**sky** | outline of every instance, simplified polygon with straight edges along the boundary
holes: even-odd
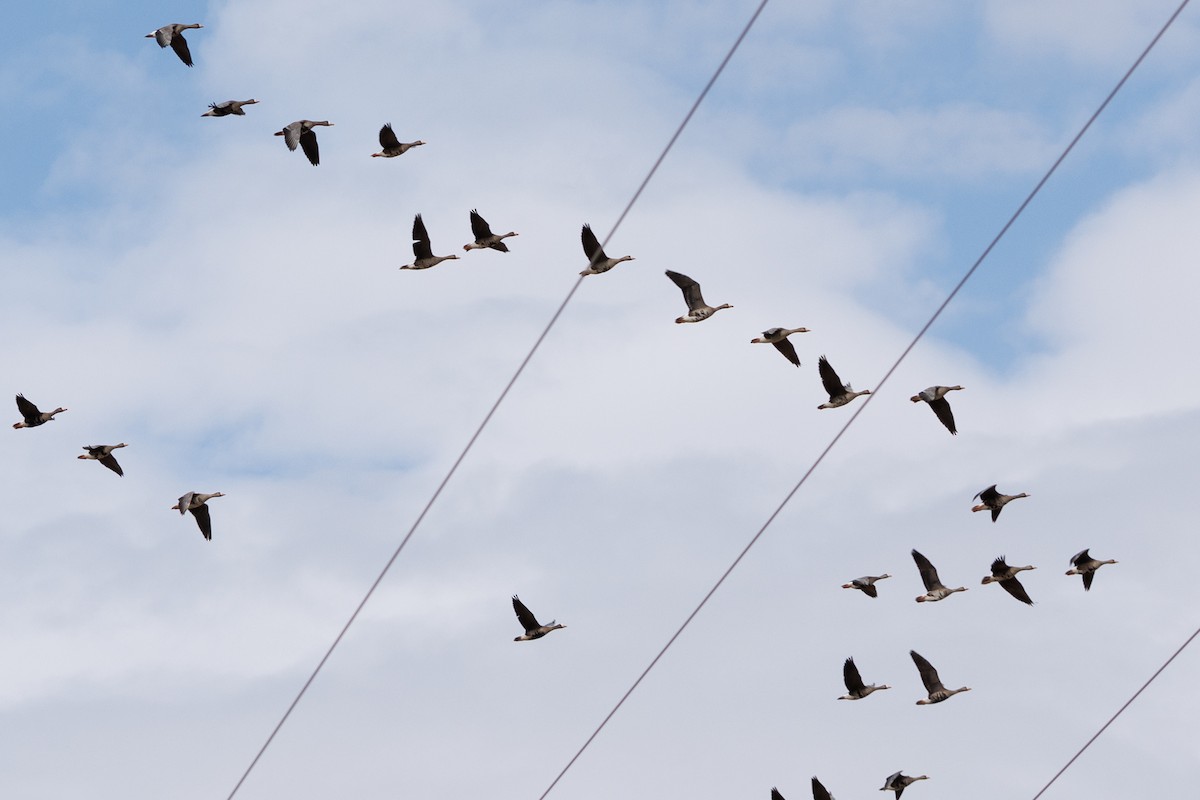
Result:
[[[603,238],[754,9],[755,2],[359,3],[259,0],[163,5],[136,0],[113,9],[81,2],[23,5],[0,31],[1,245],[9,289],[0,296],[4,386],[46,408],[67,407],[51,425],[5,433],[0,536],[0,794],[27,800],[226,797],[586,265],[578,235],[585,221]],[[825,447],[856,407],[821,411],[820,354],[857,388],[873,387],[1176,6],[1159,0],[816,1],[770,4],[606,250],[637,259],[586,280],[377,593],[236,797],[539,797]],[[1030,798],[1199,625],[1200,590],[1178,548],[1189,534],[1200,410],[1194,366],[1200,197],[1200,18],[1189,8],[998,247],[666,656],[549,796],[582,800],[618,797],[806,798],[814,774],[840,799],[873,795],[893,771],[928,775],[912,798]],[[1195,650],[1186,650],[1044,797],[1187,796],[1199,763]],[[735,306],[698,325],[674,325],[685,306],[664,269],[700,280],[707,301]],[[301,118],[327,120],[315,169],[271,134]],[[972,692],[926,708],[910,648]],[[996,555],[1038,570],[1021,574],[1032,608],[979,581]],[[422,213],[436,253],[462,256],[428,271],[406,271],[413,214]],[[511,253],[462,252],[473,207],[510,238]],[[914,547],[965,593],[920,606]],[[932,384],[954,384],[955,437],[909,396]],[[186,491],[212,492],[213,541],[169,507]],[[144,35],[174,21],[191,23],[192,70]],[[569,626],[535,642],[515,643],[514,593],[541,618]],[[771,326],[811,328],[793,338],[802,368],[749,340]],[[857,703],[837,701],[848,655],[869,681],[894,687]],[[968,509],[988,485],[1028,494],[994,522]],[[371,159],[382,123],[428,144],[395,159]],[[1082,548],[1109,559],[1089,593],[1064,571]],[[120,442],[124,478],[77,456],[83,445]],[[201,118],[209,102],[251,98],[245,117]],[[852,577],[885,572],[877,600],[839,588]]]

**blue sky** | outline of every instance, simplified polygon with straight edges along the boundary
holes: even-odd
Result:
[[[0,307],[8,393],[71,409],[43,428],[6,432],[0,599],[3,794],[23,798],[224,797],[584,266],[578,235],[584,221],[604,235],[752,10],[751,3],[357,4],[248,2],[21,7],[0,33],[5,191],[0,197],[0,242],[11,277]],[[607,251],[637,258],[584,285],[384,585],[238,797],[538,796],[842,424],[851,409],[824,411],[815,362],[824,353],[856,388],[873,385],[1173,9],[1165,2],[840,2],[772,3]],[[874,792],[895,769],[932,776],[912,797],[1030,797],[1193,629],[1198,590],[1179,551],[1200,415],[1188,353],[1196,347],[1197,23],[1189,9],[978,274],[717,596],[551,796],[589,799],[619,796],[806,797],[814,773],[840,798]],[[1047,797],[1187,794],[1200,758],[1183,720],[1198,712],[1187,652]],[[696,277],[710,303],[735,306],[700,325],[674,326],[683,304],[666,268]],[[917,648],[968,694],[926,709],[908,649]],[[464,256],[427,272],[403,272],[413,214],[423,213],[436,251]],[[316,169],[271,134],[298,118],[328,119]],[[1032,609],[978,582],[998,554],[1025,565]],[[909,395],[936,382],[968,387],[951,397],[961,434],[951,438]],[[918,607],[914,546],[968,593]],[[510,254],[462,252],[471,207],[515,237]],[[841,661],[852,654],[868,679],[896,687],[859,704],[839,703]],[[168,21],[204,23],[189,34],[194,70],[143,36]],[[1031,494],[993,523],[969,512],[971,495],[988,485]],[[519,645],[510,595],[569,628]],[[213,542],[168,507],[190,490],[212,492]],[[814,330],[795,338],[802,369],[748,340],[775,324]],[[1062,572],[1081,548],[1122,563],[1103,569],[1090,593]],[[429,144],[397,159],[370,159],[381,123]],[[124,479],[74,457],[85,444],[120,442]],[[853,576],[891,572],[876,601],[838,588]],[[201,119],[208,102],[257,97],[244,118]]]

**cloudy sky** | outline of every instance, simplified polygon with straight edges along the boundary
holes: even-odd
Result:
[[[13,9],[0,32],[0,117],[3,392],[69,411],[44,428],[5,432],[0,535],[0,795],[27,800],[224,799],[586,264],[577,236],[586,221],[603,237],[755,7],[756,2],[204,2],[98,4],[67,0]],[[239,794],[244,800],[479,796],[536,800],[854,410],[827,410],[815,366],[821,353],[856,387],[872,387],[1170,14],[1177,0],[813,0],[771,3],[607,251],[637,258],[584,284],[375,597]],[[894,770],[930,775],[912,798],[1030,798],[1196,627],[1200,590],[1175,551],[1191,538],[1200,410],[1195,369],[1200,197],[1200,18],[1189,8],[980,271],[683,636],[550,796],[586,800],[620,797],[805,798],[814,773],[840,798],[871,796]],[[1185,796],[1195,784],[1198,652],[1189,649],[1045,797]],[[696,277],[710,302],[735,305],[701,325],[673,325],[684,306],[666,268]],[[910,648],[973,692],[926,709]],[[317,169],[270,134],[299,118],[326,119]],[[1032,608],[979,581],[999,554],[1025,565]],[[907,397],[930,384],[956,384],[957,438]],[[464,256],[425,272],[401,272],[418,211],[438,252]],[[968,593],[920,606],[914,546]],[[513,238],[510,254],[462,252],[472,207]],[[853,654],[867,680],[895,687],[860,703],[839,702],[842,660]],[[189,490],[212,492],[213,541],[168,507]],[[191,22],[192,70],[143,35],[173,21]],[[989,485],[1028,494],[995,523],[969,511],[972,495]],[[568,629],[520,645],[510,595]],[[775,325],[813,329],[795,338],[802,369],[748,340]],[[429,144],[397,159],[370,159],[381,123]],[[1063,572],[1082,548],[1109,559],[1089,594]],[[119,442],[125,478],[75,458],[83,444]],[[209,102],[254,97],[245,118],[200,118]],[[887,571],[877,600],[838,588],[849,578]]]

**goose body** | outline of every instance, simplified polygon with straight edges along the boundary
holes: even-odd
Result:
[[[886,573],[879,576],[865,576],[857,578],[846,584],[841,585],[845,589],[856,589],[861,591],[868,596],[873,598],[877,597],[878,593],[877,589],[874,585],[877,581],[892,577]]]
[[[879,690],[891,689],[890,685],[866,685],[863,681],[852,657],[845,659],[843,670],[843,676],[847,694],[839,697],[838,700],[855,700],[862,699]]]
[[[1088,548],[1071,557],[1072,568],[1064,574],[1069,575],[1081,575],[1085,591],[1090,591],[1090,589],[1095,571],[1104,565],[1119,563],[1115,560],[1098,560],[1090,556]]]
[[[379,131],[380,152],[373,153],[371,157],[381,157],[390,158],[402,155],[412,148],[426,144],[424,141],[418,140],[413,142],[403,143],[398,140],[390,123],[386,123]]]
[[[934,602],[942,600],[954,593],[967,591],[966,587],[948,588],[941,583],[936,569],[928,559],[913,548],[911,554],[919,570],[924,585],[926,589],[926,594],[916,597],[916,602]]]
[[[870,394],[870,390],[854,391],[849,384],[843,384],[841,380],[824,355],[819,358],[818,367],[823,386],[829,397],[829,401],[818,406],[818,409],[836,408],[847,404],[859,396]]]
[[[589,266],[584,270],[580,272],[581,276],[600,274],[610,270],[621,262],[635,260],[632,256],[627,255],[619,258],[609,258],[604,251],[589,224],[583,224],[581,232],[581,239],[583,250],[589,261]]]
[[[567,627],[562,624],[557,624],[555,620],[546,625],[541,625],[527,607],[519,599],[515,594],[512,598],[513,607],[519,622],[525,630],[524,634],[515,638],[514,641],[524,641],[537,639],[542,637],[554,630]]]
[[[182,516],[187,510],[192,513],[205,540],[211,540],[212,534],[211,519],[207,503],[211,499],[224,496],[222,492],[218,492],[209,494],[192,492],[188,492],[180,498],[176,504],[171,507],[172,510],[178,510]]]
[[[162,49],[169,45],[184,64],[189,67],[193,66],[192,58],[186,40],[181,32],[188,29],[199,29],[205,27],[200,23],[186,24],[174,23],[164,26],[151,33],[147,34],[144,38],[154,38]]]
[[[259,103],[255,98],[244,101],[228,100],[221,103],[210,103],[208,111],[202,114],[203,117],[221,117],[231,115],[246,116],[242,106]]]
[[[446,260],[455,260],[460,258],[456,255],[440,256],[433,256],[431,242],[421,215],[417,214],[414,219],[412,232],[414,260],[411,264],[403,265],[400,269],[420,270],[430,268]]]
[[[996,489],[996,485],[992,485],[979,493],[975,496],[981,503],[971,508],[972,512],[990,510],[992,521],[995,522],[1004,506],[1012,500],[1029,497],[1025,492],[1015,495],[1006,495],[999,493]]]
[[[787,337],[795,333],[808,333],[809,329],[802,327],[794,329],[775,327],[764,331],[760,337],[752,339],[750,343],[768,343],[773,345],[786,359],[797,367],[802,366],[794,347]]]
[[[897,772],[888,777],[881,791],[894,791],[896,794],[896,800],[899,800],[905,788],[916,781],[929,779],[924,775],[914,777],[904,776],[901,772]]]
[[[693,323],[705,320],[720,310],[734,307],[728,303],[715,307],[707,305],[702,297],[699,283],[683,274],[667,270],[665,274],[681,289],[689,309],[687,314],[676,319],[675,323]]]
[[[51,412],[41,412],[36,405],[29,401],[21,394],[17,394],[15,398],[18,409],[23,418],[20,422],[12,424],[14,429],[37,427],[54,419],[55,415],[67,411],[67,409],[60,407]]]
[[[96,460],[109,469],[113,471],[120,476],[123,476],[123,470],[112,455],[113,450],[126,447],[126,443],[121,443],[114,445],[95,445],[85,446],[82,448],[88,452],[82,455],[77,456],[78,459],[91,460]]]
[[[928,661],[915,651],[910,650],[910,654],[919,671],[923,683],[928,693],[928,698],[916,701],[916,705],[928,705],[942,702],[959,693],[970,691],[970,687],[962,687],[952,690],[947,690],[940,680],[937,671]]]
[[[475,249],[494,249],[501,252],[507,253],[510,249],[501,241],[506,238],[517,236],[516,232],[510,232],[503,234],[494,234],[486,220],[473,209],[470,213],[471,230],[476,240],[463,246],[464,251],[469,251]]]
[[[927,403],[944,426],[953,434],[957,433],[953,414],[949,404],[945,397],[948,392],[956,390],[961,390],[965,387],[957,386],[932,386],[911,397],[910,400],[915,403],[923,401]]]
[[[299,120],[289,124],[273,135],[284,137],[285,143],[290,151],[295,151],[298,145],[313,166],[317,166],[320,162],[318,141],[313,128],[317,126],[334,126],[334,123],[326,121]]]
[[[1011,595],[1018,600],[1029,605],[1033,603],[1023,586],[1016,577],[1018,572],[1037,569],[1033,566],[1025,566],[1015,567],[1007,565],[1004,556],[1000,556],[991,563],[991,575],[985,576],[982,580],[982,584],[998,583]]]

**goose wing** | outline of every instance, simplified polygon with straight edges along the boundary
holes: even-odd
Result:
[[[789,361],[797,367],[801,366],[801,364],[793,344],[786,337],[772,342],[773,346]]]
[[[295,151],[300,143],[302,124],[298,121],[286,126],[276,135],[281,135],[284,139],[286,145],[290,151]]]
[[[924,555],[913,549],[911,554],[919,570],[923,582],[927,591],[946,588],[940,582],[936,568],[932,564]]]
[[[113,455],[112,457],[111,453],[98,458],[99,462],[120,476],[123,476],[123,471]]]
[[[400,142],[395,134],[391,124],[387,123],[382,126],[379,132],[379,142],[384,151],[400,147]]]
[[[834,800],[832,796],[826,788],[821,783],[815,775],[812,779],[812,791],[814,800]]]
[[[818,367],[820,376],[825,390],[829,395],[831,400],[844,394],[846,389],[840,378],[824,356],[822,355],[819,359]]]
[[[1024,603],[1033,606],[1033,602],[1018,579],[1015,576],[1010,578],[999,581],[1001,587],[1007,591],[1011,596]]]
[[[1085,591],[1089,591],[1095,574],[1095,570],[1081,573],[1081,575]]]
[[[993,561],[990,568],[993,577],[997,578],[1001,578],[1010,573],[1011,569],[1007,564],[1004,556],[1000,556]]]
[[[528,632],[538,629],[541,625],[533,614],[519,599],[517,595],[512,596],[513,607],[519,622],[524,628]]]
[[[844,682],[849,693],[856,694],[862,691],[866,687],[861,678],[860,673],[854,662],[853,657],[848,657],[844,663],[843,672]]]
[[[704,307],[706,305],[702,297],[700,287],[698,282],[683,274],[667,270],[666,275],[682,290],[685,300],[690,310]]]
[[[477,242],[490,238],[494,235],[491,230],[489,225],[486,221],[475,209],[470,212],[470,219],[472,232]]]
[[[940,680],[936,669],[923,657],[915,651],[909,651],[914,663],[918,669],[923,683],[928,693],[932,695],[937,692],[945,691],[945,688]]]
[[[948,402],[945,398],[927,400],[928,405],[934,412],[937,417],[942,423],[955,436],[957,432],[953,415],[951,408]]]
[[[771,800],[785,800],[782,795],[777,789],[773,787],[771,791]]]
[[[183,63],[190,68],[194,65],[192,59],[185,37],[180,33],[174,33],[170,38],[170,46]]]
[[[177,508],[182,516],[189,508],[192,502],[195,492],[189,492],[179,498]]]
[[[195,518],[201,532],[206,540],[211,540],[212,536],[211,519],[209,509],[206,504],[202,504],[194,508],[189,509]]]
[[[983,505],[990,506],[998,499],[999,495],[995,484],[994,484],[975,495],[975,499],[979,499]]]
[[[414,219],[412,233],[414,254],[417,260],[432,258],[432,251],[430,239],[421,215],[417,214]]]
[[[864,592],[868,596],[874,598],[878,597],[878,591],[874,584],[869,582],[861,582],[856,581],[857,588]]]
[[[23,418],[26,423],[33,423],[40,420],[41,413],[37,406],[23,396],[23,394],[17,394],[15,398],[18,409]]]
[[[584,224],[581,231],[581,240],[584,252],[589,259],[589,266],[593,266],[597,263],[609,260],[591,228],[589,224]]]
[[[1072,566],[1078,567],[1080,564],[1091,560],[1089,553],[1090,547],[1076,554],[1071,559]]]
[[[317,138],[315,132],[310,129],[302,131],[299,136],[299,144],[311,164],[315,166],[319,164],[319,150]]]

